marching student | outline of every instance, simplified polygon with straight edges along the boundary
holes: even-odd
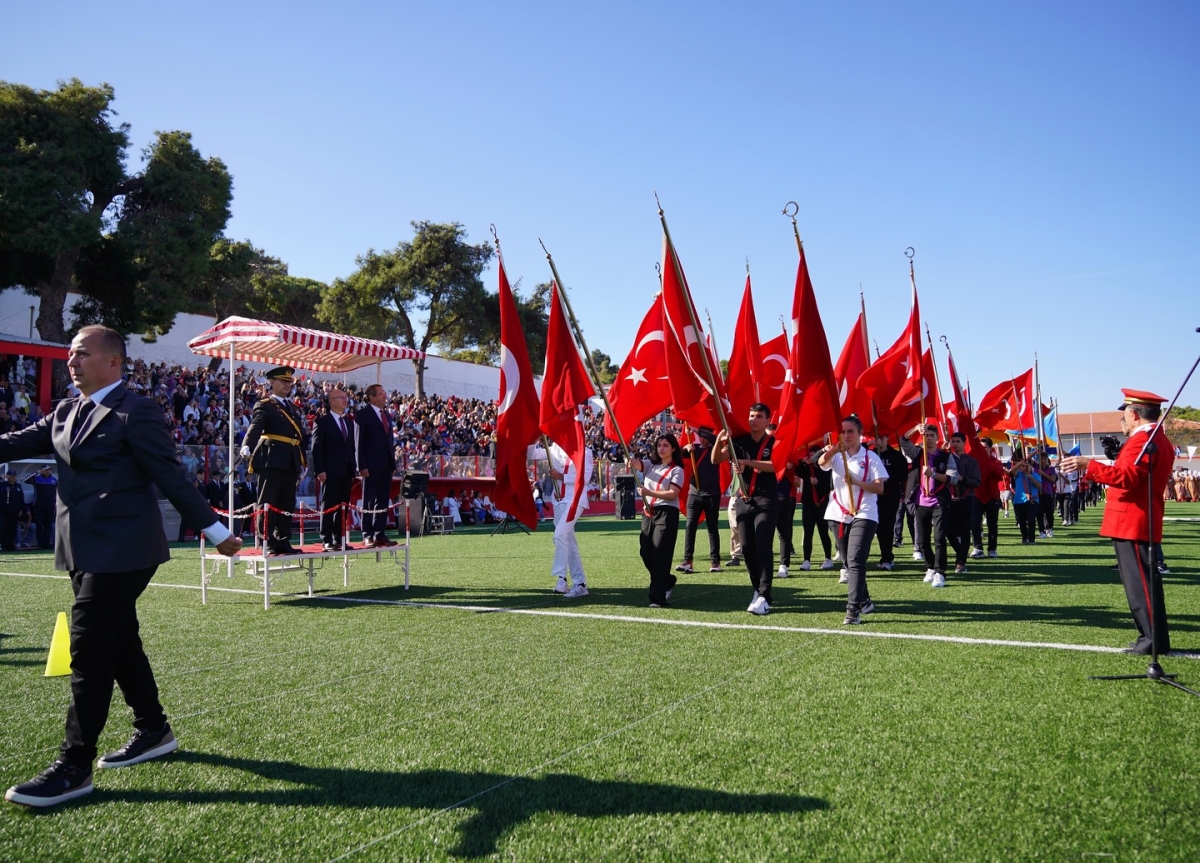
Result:
[[[711,429],[702,428],[696,430],[696,440],[681,450],[694,463],[693,484],[687,498],[683,562],[676,567],[676,571],[689,574],[694,572],[693,557],[696,537],[700,517],[704,516],[709,545],[710,572],[722,572],[719,531],[720,471],[709,459],[709,448],[714,436]]]
[[[750,433],[731,439],[723,429],[719,434],[711,454],[713,463],[718,465],[731,458],[731,446],[741,469],[741,483],[734,505],[737,532],[750,581],[755,592],[747,611],[757,615],[768,615],[772,598],[771,588],[774,571],[773,550],[776,516],[776,479],[771,457],[775,439],[766,430],[770,416],[770,408],[761,402],[750,405],[748,421]]]
[[[985,556],[983,545],[983,527],[986,519],[988,537],[987,542],[987,557],[997,558],[997,533],[998,517],[1001,506],[1000,483],[1006,472],[995,455],[993,442],[988,438],[981,438],[980,442],[985,447],[987,464],[980,464],[981,483],[975,492],[972,508],[971,534],[974,546],[971,557],[980,558]]]
[[[638,489],[643,501],[643,513],[640,536],[640,555],[650,577],[649,596],[651,609],[665,607],[677,579],[671,570],[678,529],[680,511],[678,498],[683,487],[682,451],[675,435],[668,433],[657,436],[654,445],[654,455],[645,459],[630,459],[629,470],[645,473]]]
[[[935,588],[945,588],[945,571],[947,564],[947,535],[949,527],[950,483],[957,478],[956,462],[952,453],[939,447],[938,430],[936,425],[928,424],[913,429],[923,434],[925,445],[923,449],[906,440],[901,441],[905,453],[918,469],[919,483],[916,500],[917,504],[916,519],[919,530],[919,541],[927,569],[923,580]],[[928,449],[928,464],[924,455]]]
[[[824,555],[820,568],[825,570],[833,568],[830,540],[824,514],[830,491],[830,481],[827,473],[816,468],[816,462],[822,451],[821,446],[811,446],[809,450],[808,456],[797,465],[796,474],[797,481],[803,480],[803,487],[801,491],[801,502],[803,537],[802,544],[803,560],[800,566],[801,570],[810,570],[814,530],[819,532]]]
[[[890,446],[889,435],[882,435],[876,439],[876,453],[888,474],[883,493],[878,496],[879,526],[877,537],[880,550],[879,568],[890,572],[894,566],[894,526],[897,514],[902,505],[902,499],[909,469],[908,461],[900,451]]]
[[[818,467],[831,474],[832,489],[825,516],[835,535],[848,578],[848,599],[844,626],[861,624],[861,616],[875,611],[866,582],[866,570],[872,542],[879,525],[878,495],[882,493],[889,475],[878,455],[861,445],[862,422],[853,414],[842,419],[842,436],[839,444],[826,446],[818,460]]]
[[[971,540],[971,523],[975,493],[981,484],[981,469],[977,461],[965,452],[965,434],[957,431],[951,435],[951,451],[955,457],[957,471],[956,482],[951,485],[949,541],[955,552],[955,574],[966,572],[966,563]]]
[[[584,597],[589,593],[575,529],[578,520],[588,505],[587,493],[581,494],[574,512],[569,512],[574,497],[575,483],[579,481],[574,464],[564,449],[556,443],[550,442],[549,451],[541,445],[531,445],[527,451],[527,457],[538,460],[548,460],[548,475],[555,483],[552,500],[554,529],[554,554],[551,573],[557,579],[554,591],[569,599]],[[591,447],[584,447],[584,477],[592,476],[594,465]],[[568,587],[567,578],[569,572],[573,584]]]

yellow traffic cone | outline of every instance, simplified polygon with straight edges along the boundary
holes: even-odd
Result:
[[[59,611],[56,621],[44,676],[61,676],[70,675],[71,671],[70,637],[67,614]]]

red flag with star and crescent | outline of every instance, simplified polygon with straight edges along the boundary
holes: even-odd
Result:
[[[524,334],[504,265],[500,259],[499,268],[500,342],[500,386],[496,426],[496,484],[493,496],[495,504],[500,510],[509,513],[532,529],[536,530],[538,518],[526,462],[527,447],[539,437],[539,404]]]
[[[761,344],[760,351],[762,362],[761,385],[760,389],[761,401],[769,406],[773,416],[777,416],[780,410],[782,394],[786,384],[789,367],[789,340],[786,333],[782,333],[778,336]]]
[[[647,312],[636,335],[635,341],[607,395],[612,413],[606,413],[604,422],[605,436],[611,440],[618,440],[614,419],[628,441],[642,424],[671,405],[672,399],[667,373],[661,293]]]
[[[828,343],[809,274],[804,251],[801,246],[792,310],[792,338],[790,347],[788,382],[783,391],[772,460],[778,476],[782,476],[793,452],[828,433],[839,434],[841,426],[841,412]]]
[[[989,430],[1019,430],[1034,427],[1035,386],[1033,369],[1031,367],[1027,372],[1012,379],[1006,380],[989,390],[980,401],[975,421],[978,428]]]
[[[834,376],[838,389],[838,395],[843,417],[853,413],[858,416],[868,430],[873,428],[871,399],[856,387],[859,376],[871,365],[867,345],[865,310],[859,316],[845,343],[834,369]]]
[[[542,432],[565,451],[577,471],[573,497],[567,512],[568,521],[574,519],[580,498],[589,480],[583,475],[586,444],[584,429],[585,407],[595,392],[583,363],[577,343],[569,327],[558,285],[553,281],[547,337],[546,357],[539,413],[539,425]]]
[[[763,394],[761,347],[754,308],[750,277],[747,275],[742,301],[734,331],[733,344],[729,359],[726,387],[733,417],[748,417],[751,404],[764,401]]]

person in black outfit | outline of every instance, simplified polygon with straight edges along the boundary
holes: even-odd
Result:
[[[90,793],[97,742],[107,720],[115,682],[133,711],[135,733],[121,749],[103,756],[96,765],[101,768],[127,767],[179,749],[158,697],[158,689],[140,637],[135,603],[169,553],[156,493],[159,489],[190,525],[203,531],[221,554],[233,555],[241,548],[198,492],[187,482],[158,403],[126,388],[120,379],[125,362],[125,342],[118,332],[105,327],[87,325],[73,338],[66,366],[81,396],[61,400],[49,416],[24,430],[0,437],[0,461],[55,453],[59,477],[55,569],[68,571],[75,599],[70,614],[71,698],[59,759],[36,778],[7,789],[5,800],[33,807],[52,806]]]
[[[682,448],[688,463],[694,465],[693,473],[687,503],[683,561],[675,570],[684,573],[694,573],[693,557],[699,520],[703,515],[708,536],[710,555],[710,572],[722,572],[719,531],[720,469],[713,464],[709,456],[714,435],[711,429],[702,428],[697,430],[699,440]]]
[[[35,473],[25,478],[24,482],[33,486],[34,490],[33,515],[36,526],[37,543],[40,549],[51,549],[54,545],[54,527],[58,479],[53,475],[51,465],[45,465]]]
[[[801,502],[803,535],[803,549],[804,559],[800,569],[809,570],[811,563],[814,530],[819,532],[824,555],[821,569],[831,569],[833,565],[831,558],[831,543],[825,513],[830,493],[831,481],[829,473],[816,467],[816,461],[821,454],[822,448],[818,446],[809,447],[808,457],[797,466],[797,478],[802,478]]]
[[[894,547],[895,541],[893,530],[907,480],[909,468],[908,461],[900,451],[890,446],[889,435],[882,435],[876,439],[876,453],[888,474],[888,478],[885,482],[883,494],[879,495],[877,502],[879,513],[879,528],[877,538],[880,550],[879,568],[890,571],[894,566]]]
[[[321,483],[319,505],[321,510],[320,531],[324,549],[328,551],[341,549],[343,533],[343,513],[350,500],[352,483],[357,470],[353,421],[347,412],[348,396],[345,391],[335,388],[328,393],[329,411],[317,419],[313,435],[312,461],[317,480]]]
[[[387,394],[382,385],[376,383],[369,386],[366,391],[368,403],[356,412],[354,422],[358,435],[355,443],[357,464],[362,481],[362,533],[365,547],[386,547],[397,545],[386,534],[392,480],[396,468],[391,419],[386,410]]]
[[[775,578],[787,578],[792,557],[795,553],[793,540],[794,534],[794,517],[796,509],[796,494],[798,482],[796,476],[796,465],[790,458],[786,463],[785,471],[781,477],[777,476],[777,492],[776,527],[779,539],[779,566]],[[768,425],[768,432],[773,435],[778,427],[774,422]]]
[[[643,459],[630,459],[629,470],[643,472],[643,478],[638,489],[643,501],[643,514],[640,536],[640,555],[650,576],[649,595],[651,609],[666,607],[677,578],[670,572],[678,530],[679,513],[678,498],[683,486],[682,452],[674,434],[660,434],[654,442],[654,457]]]
[[[259,518],[265,518],[266,547],[271,554],[294,554],[298,551],[291,546],[292,516],[296,509],[296,491],[299,478],[306,465],[307,436],[303,429],[303,419],[288,399],[293,387],[294,368],[283,366],[269,370],[266,374],[273,397],[260,400],[255,406],[241,453],[250,458],[250,468],[258,477],[258,505],[266,510]]]
[[[16,472],[8,469],[4,482],[0,484],[0,547],[4,551],[16,551],[16,538],[18,522],[24,505],[24,493],[22,487],[16,483]]]
[[[769,613],[772,596],[771,589],[774,572],[773,545],[776,522],[776,479],[771,457],[775,439],[765,431],[770,417],[770,408],[761,402],[750,406],[748,421],[751,433],[731,439],[725,431],[719,433],[711,455],[712,462],[717,465],[731,458],[731,448],[741,470],[741,486],[738,490],[734,508],[737,532],[742,545],[742,555],[755,593],[747,611],[761,616]]]
[[[955,573],[966,572],[966,565],[971,545],[971,519],[976,490],[981,485],[981,471],[976,459],[965,452],[965,434],[956,431],[951,436],[951,450],[955,457],[957,475],[956,480],[950,486],[949,526],[947,534],[948,540],[955,553]]]
[[[907,470],[903,477],[904,485],[900,503],[897,510],[894,528],[893,548],[903,547],[904,528],[906,522],[913,550],[913,560],[923,560],[915,520],[920,479],[920,472],[905,450],[906,441],[901,435],[897,435],[898,445],[907,465]]]

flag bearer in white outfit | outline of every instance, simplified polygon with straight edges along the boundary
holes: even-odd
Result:
[[[549,477],[554,481],[554,492],[550,499],[553,510],[554,534],[554,553],[552,572],[556,579],[555,591],[570,599],[589,595],[575,529],[576,523],[588,504],[586,490],[581,495],[575,510],[571,512],[577,479],[575,467],[566,453],[558,444],[551,442],[548,451],[541,445],[530,446],[527,457],[538,460],[549,460]],[[595,467],[590,449],[585,449],[584,466],[584,488]]]

